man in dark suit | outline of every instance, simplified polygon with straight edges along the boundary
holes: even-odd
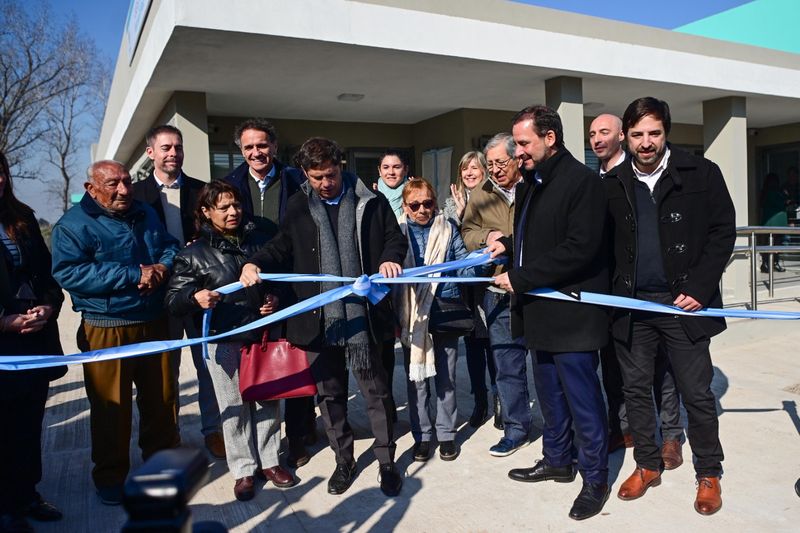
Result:
[[[673,306],[692,312],[708,307],[722,308],[719,283],[732,252],[736,236],[734,206],[719,167],[711,161],[682,151],[667,142],[671,124],[669,105],[651,96],[633,101],[625,111],[622,122],[632,161],[618,166],[602,180],[607,193],[609,221],[615,255],[612,293]],[[642,497],[648,488],[660,484],[664,464],[655,439],[656,422],[652,396],[653,377],[658,345],[663,343],[688,415],[688,438],[694,455],[697,485],[695,511],[704,515],[715,513],[722,505],[720,483],[723,455],[720,441],[715,398],[711,388],[713,368],[709,350],[711,337],[723,331],[726,326],[724,318],[680,316],[619,309],[615,314],[612,330],[624,383],[625,402],[634,443],[635,471],[621,486],[618,495],[623,501]]]
[[[234,133],[234,142],[240,148],[245,161],[224,179],[239,190],[242,198],[242,207],[249,218],[266,234],[271,238],[277,233],[278,227],[284,218],[288,199],[298,192],[305,179],[304,174],[298,169],[284,164],[276,158],[278,148],[276,130],[270,122],[262,118],[250,118],[236,126]],[[285,399],[284,414],[289,451],[286,463],[295,469],[306,464],[311,458],[304,446],[316,443],[316,427],[313,397]],[[279,286],[277,296],[283,308],[291,304],[292,292]],[[272,328],[276,331],[283,329],[282,324]]]
[[[189,177],[182,172],[184,157],[182,132],[172,125],[162,125],[152,128],[146,135],[146,153],[153,162],[153,169],[148,177],[134,184],[134,198],[152,206],[170,234],[184,244],[190,242],[194,235],[194,216],[198,195],[205,182]],[[206,447],[213,456],[219,458],[225,457],[219,409],[211,380],[202,358],[202,349],[200,345],[191,346],[192,359],[198,375],[198,400],[201,417],[201,423]],[[170,316],[170,331],[172,338],[183,338],[184,329],[189,337],[197,337],[200,333],[190,319],[183,320]],[[177,380],[180,363],[180,352],[174,352],[175,376]],[[176,401],[180,402],[177,394]]]
[[[572,461],[573,446],[578,448],[578,468],[583,479],[583,486],[569,513],[570,518],[583,520],[599,513],[608,497],[607,437],[608,431],[605,407],[597,371],[600,350],[608,340],[608,314],[599,306],[527,296],[523,293],[539,288],[551,288],[567,294],[579,294],[584,291],[605,293],[608,289],[608,268],[603,240],[606,202],[602,184],[596,173],[575,159],[564,146],[561,119],[556,112],[544,105],[524,108],[512,120],[512,132],[517,149],[515,154],[527,175],[517,191],[513,239],[503,238],[489,246],[493,256],[508,251],[512,259],[512,269],[495,277],[495,284],[516,295],[512,306],[512,336],[523,336],[533,356],[534,381],[544,420],[542,443],[544,458],[530,468],[514,469],[508,473],[512,479],[525,482],[555,481],[572,482],[575,477]]]

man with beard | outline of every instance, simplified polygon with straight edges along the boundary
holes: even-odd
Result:
[[[678,307],[691,312],[707,307],[722,307],[719,282],[733,248],[735,237],[735,214],[732,201],[719,168],[709,160],[689,154],[669,145],[667,141],[671,124],[669,108],[666,102],[646,96],[632,102],[623,115],[623,126],[632,160],[615,168],[603,181],[607,194],[615,263],[613,290],[615,294]],[[710,338],[726,328],[723,318],[681,316],[620,309],[616,311],[612,329],[624,382],[624,391],[629,423],[634,441],[635,471],[619,488],[618,496],[625,501],[644,496],[648,488],[660,484],[663,464],[655,438],[656,421],[652,397],[653,378],[659,343],[663,343],[688,415],[688,436],[696,461],[697,494],[694,506],[698,514],[714,514],[722,505],[720,483],[723,455],[719,434],[715,399],[710,387],[714,374],[709,350]]]
[[[526,295],[532,289],[549,288],[570,295],[578,295],[583,291],[607,293],[608,275],[604,239],[604,225],[607,207],[602,184],[593,171],[575,159],[564,146],[562,122],[558,114],[544,105],[522,109],[512,120],[516,154],[526,174],[524,182],[518,189],[513,239],[503,238],[488,247],[494,256],[508,251],[512,261],[511,270],[495,277],[495,283],[515,295],[512,305],[512,336],[522,335],[533,356],[534,381],[544,420],[543,435],[543,458],[532,467],[511,470],[508,477],[521,482],[574,481],[573,448],[577,447],[578,468],[583,479],[583,486],[569,513],[570,518],[582,520],[598,514],[608,498],[607,425],[605,406],[598,376],[599,351],[608,341],[608,314],[603,308],[574,301],[561,301]]]

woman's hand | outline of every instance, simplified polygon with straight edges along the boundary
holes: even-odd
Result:
[[[456,213],[459,220],[463,218],[464,213],[466,205],[466,201],[463,192],[454,184],[450,185],[451,196],[454,202],[456,209]]]
[[[221,299],[221,294],[215,291],[211,291],[206,289],[202,289],[194,294],[194,299],[202,309],[213,309]]]
[[[379,267],[379,273],[383,275],[386,278],[393,278],[397,277],[402,274],[402,267],[400,264],[388,261],[383,263]]]
[[[276,295],[270,294],[266,294],[264,300],[264,304],[260,307],[259,311],[262,316],[271,314],[277,310],[279,305],[279,299]]]

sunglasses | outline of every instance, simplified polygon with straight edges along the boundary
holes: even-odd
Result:
[[[405,204],[410,208],[412,212],[417,212],[421,206],[429,210],[433,208],[435,204],[433,200],[429,199],[420,202],[413,202]]]

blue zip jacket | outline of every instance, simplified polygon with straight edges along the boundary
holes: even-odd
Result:
[[[416,223],[409,218],[407,224],[409,235],[409,240],[416,266],[424,266],[424,255],[434,217],[424,226]],[[459,230],[450,219],[446,220],[451,226],[452,234],[445,257],[445,262],[463,259],[469,254],[461,237]],[[445,298],[459,298],[461,294],[458,283],[439,283],[435,296]],[[473,277],[482,275],[483,269],[480,265],[442,273],[443,276]]]
[[[174,257],[180,248],[180,243],[168,234],[155,211],[149,206],[135,199],[124,217],[111,217],[86,192],[79,204],[69,209],[53,228],[52,236],[53,276],[62,287],[70,293],[74,310],[82,313],[85,319],[107,320],[146,321],[156,319],[164,313],[163,302],[167,283],[149,296],[142,296],[137,286],[141,278],[140,264],[147,265],[161,263],[171,271]]]

